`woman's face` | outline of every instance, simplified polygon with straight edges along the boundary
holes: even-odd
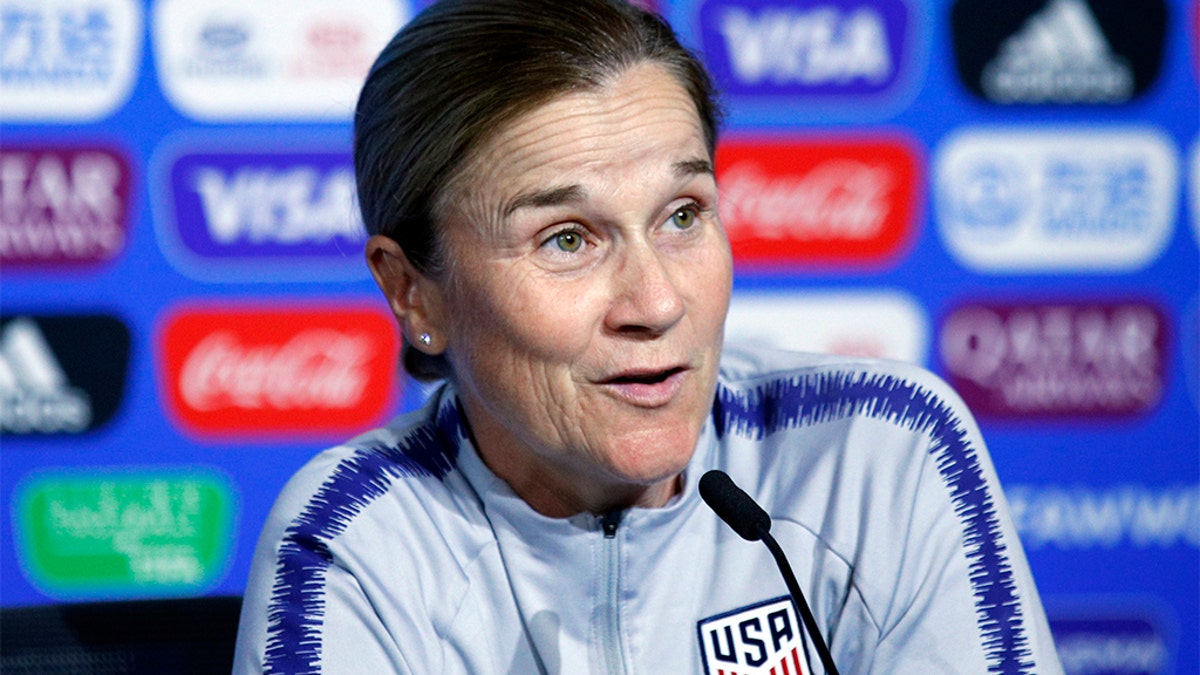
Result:
[[[598,90],[566,94],[504,126],[471,160],[449,190],[440,215],[449,268],[436,287],[435,318],[483,461],[537,509],[551,516],[602,510],[615,505],[663,505],[677,489],[677,477],[691,457],[712,402],[732,277],[729,244],[717,218],[717,190],[701,124],[689,95],[662,66],[642,63]]]

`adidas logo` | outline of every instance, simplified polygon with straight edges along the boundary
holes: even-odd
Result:
[[[93,410],[89,395],[71,384],[37,324],[28,318],[17,318],[6,324],[0,332],[0,432],[24,434],[51,433],[76,433],[86,430],[93,422]]]
[[[1052,0],[1039,12],[1029,17],[1019,30],[1002,43],[996,55],[982,70],[981,86],[988,98],[1001,103],[1121,103],[1133,97],[1135,84],[1133,69],[1127,59],[1113,52],[1096,18],[1084,0]]]

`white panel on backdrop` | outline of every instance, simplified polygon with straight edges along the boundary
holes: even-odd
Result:
[[[893,359],[916,363],[924,363],[929,332],[927,319],[919,303],[906,294],[896,291],[861,292],[797,293],[735,293],[732,299],[726,327],[726,341],[732,343],[751,343],[791,350]]]
[[[363,81],[376,55],[409,17],[409,7],[400,0],[358,0],[352,3],[330,0],[163,0],[155,6],[153,21],[154,47],[161,87],[171,102],[188,116],[207,121],[279,119],[349,120]]]
[[[1157,258],[1170,238],[1176,212],[1178,185],[1178,160],[1174,143],[1160,131],[1149,127],[1041,128],[1026,127],[1020,130],[975,128],[957,132],[941,143],[935,154],[934,179],[936,215],[941,235],[950,252],[966,267],[983,273],[1030,272],[1129,272],[1144,268]]]
[[[108,116],[127,101],[138,73],[141,57],[143,26],[142,7],[136,0],[10,0],[4,4],[0,28],[0,121],[12,122],[59,123],[94,121]]]
[[[1200,247],[1200,138],[1194,138],[1190,147],[1189,169],[1189,183],[1190,218],[1194,237]]]

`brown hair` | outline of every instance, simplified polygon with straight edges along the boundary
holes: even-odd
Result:
[[[711,79],[697,57],[682,46],[669,26],[656,15],[618,0],[440,0],[418,15],[395,36],[375,62],[360,94],[355,115],[354,157],[360,209],[368,232],[395,239],[417,270],[435,277],[445,272],[445,261],[438,234],[436,209],[443,192],[467,158],[503,125],[567,92],[597,88],[634,65],[650,61],[664,65],[690,93],[704,130],[710,156],[714,150],[720,113]],[[444,358],[426,355],[405,344],[402,361],[410,374],[419,379],[437,379],[451,374]]]

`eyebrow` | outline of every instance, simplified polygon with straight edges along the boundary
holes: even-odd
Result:
[[[582,187],[576,184],[536,191],[519,195],[510,201],[503,209],[503,215],[505,219],[518,210],[524,208],[535,208],[556,206],[581,199],[585,195]],[[687,178],[695,175],[714,174],[712,163],[706,159],[690,159],[677,162],[672,165],[673,173],[679,178]]]
[[[505,219],[520,208],[537,207],[546,207],[559,205],[581,199],[584,193],[583,187],[577,185],[565,186],[518,195],[505,206],[503,213]]]
[[[686,178],[696,175],[700,175],[707,174],[711,175],[715,173],[711,161],[706,159],[693,159],[677,162],[672,166],[677,177]]]

